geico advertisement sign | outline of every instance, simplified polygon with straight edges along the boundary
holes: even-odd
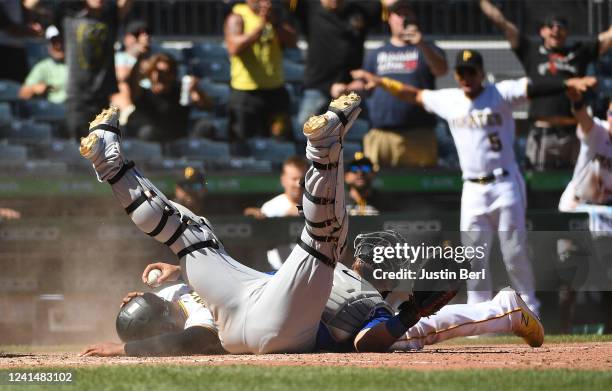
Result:
[[[4,228],[0,229],[0,240],[5,241],[51,241],[56,240],[61,237],[60,229],[55,226],[48,226],[46,227],[22,227]]]

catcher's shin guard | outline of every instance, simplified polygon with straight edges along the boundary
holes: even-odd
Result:
[[[90,125],[90,134],[81,140],[80,151],[81,155],[92,161],[99,180],[108,182],[112,187],[114,195],[139,229],[148,235],[165,244],[180,258],[191,252],[208,248],[219,248],[221,244],[212,231],[208,222],[203,218],[195,215],[186,208],[168,200],[164,194],[136,170],[134,163],[124,159],[120,147],[121,136],[118,126],[119,109],[112,107],[101,112]]]
[[[348,226],[346,219],[342,146],[343,137],[359,114],[360,97],[354,93],[339,98],[331,102],[329,109],[324,115],[311,117],[304,126],[304,133],[308,139],[306,154],[312,165],[306,174],[304,182],[303,211],[306,222],[306,226],[298,244],[333,268],[345,249]]]

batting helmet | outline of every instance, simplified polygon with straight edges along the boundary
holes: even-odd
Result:
[[[171,303],[163,299],[152,293],[147,292],[142,295],[135,298],[121,308],[116,320],[116,326],[117,334],[123,342],[127,342],[147,338],[167,332],[172,331],[176,329]]]

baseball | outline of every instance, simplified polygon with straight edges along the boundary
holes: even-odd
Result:
[[[160,285],[157,281],[160,276],[162,275],[162,271],[159,269],[153,269],[148,273],[147,278],[147,284],[152,287],[157,287]]]

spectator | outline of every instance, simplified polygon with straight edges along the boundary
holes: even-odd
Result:
[[[230,138],[235,153],[241,155],[249,154],[246,140],[254,136],[268,137],[272,136],[293,140],[290,117],[290,97],[284,85],[284,78],[282,64],[282,47],[295,47],[296,35],[291,26],[280,18],[279,13],[272,9],[271,0],[247,0],[245,4],[236,4],[226,19],[224,31],[225,41],[230,56],[231,70],[231,93],[229,101],[229,120]]]
[[[123,120],[124,123],[126,117],[133,111],[134,107],[131,101],[131,94],[128,80],[133,68],[137,61],[147,59],[150,55],[151,49],[151,36],[150,31],[146,22],[138,20],[134,20],[127,25],[123,39],[124,50],[115,54],[115,69],[119,92],[112,97],[112,103],[121,109]]]
[[[585,75],[588,64],[595,60],[612,46],[612,28],[592,39],[567,44],[569,32],[568,19],[551,14],[542,25],[539,32],[542,41],[533,41],[519,31],[515,25],[507,20],[500,11],[487,0],[480,0],[480,6],[485,15],[499,28],[503,31],[513,50],[522,64],[528,77],[534,79],[544,77],[559,80]],[[552,96],[537,98],[530,103],[529,116],[531,124],[527,142],[526,154],[529,166],[535,170],[558,169],[568,169],[574,166],[579,148],[579,143],[575,134],[576,121],[572,114],[569,100],[565,94],[560,93]]]
[[[23,8],[20,0],[5,0],[0,3],[0,56],[3,60],[0,66],[0,79],[9,79],[22,83],[28,71],[28,66],[26,53],[23,38],[43,36],[43,28],[38,22],[27,22],[25,12],[27,11]]]
[[[348,187],[347,200],[346,204],[349,215],[354,216],[377,216],[384,207],[384,203],[381,199],[379,193],[371,186],[376,174],[372,162],[359,151],[353,160],[347,165],[345,175],[345,182]]]
[[[281,186],[285,189],[283,193],[264,203],[261,208],[249,208],[245,209],[244,214],[248,216],[252,216],[256,218],[285,217],[290,216],[298,216],[298,210],[297,206],[301,204],[303,192],[303,189],[300,183],[304,177],[308,167],[307,163],[302,157],[294,156],[284,161],[280,178]]]
[[[379,2],[348,2],[344,0],[321,0],[317,2],[303,0],[298,2],[296,13],[303,31],[307,37],[308,49],[304,79],[304,91],[296,123],[304,124],[310,116],[321,114],[327,106],[331,97],[336,98],[343,93],[358,88],[351,81],[350,71],[361,68],[364,54],[364,42],[368,30],[375,21],[380,19],[381,7]]]
[[[175,197],[174,201],[186,207],[197,215],[203,217],[205,213],[204,200],[207,194],[207,183],[203,172],[193,167],[188,167],[184,169],[183,177],[176,183],[175,190]]]
[[[130,79],[131,100],[136,108],[127,120],[126,128],[128,136],[147,141],[167,142],[188,136],[187,128],[190,108],[181,104],[181,84],[177,79],[177,63],[172,57],[161,52],[151,57],[142,67],[137,62],[135,70]],[[205,93],[198,88],[198,78],[191,77],[187,89],[191,103],[202,108],[207,108],[211,106],[211,100]],[[146,84],[151,84],[147,89]],[[140,74],[140,68],[144,73]]]
[[[114,43],[116,39],[116,33],[119,22],[124,19],[132,5],[133,0],[117,0],[117,3],[104,0],[85,0],[84,5],[80,11],[63,18],[63,25],[66,48],[66,60],[68,71],[68,82],[66,103],[68,130],[71,136],[77,138],[86,134],[89,121],[108,104],[111,96],[118,91],[114,61]]]
[[[19,92],[19,97],[26,100],[38,97],[43,97],[52,103],[61,104],[66,100],[67,71],[64,59],[65,58],[63,39],[55,26],[50,26],[46,29],[45,36],[48,41],[48,49],[49,57],[40,61],[32,68]]]
[[[437,164],[438,150],[435,126],[437,121],[436,117],[417,105],[407,104],[383,89],[376,89],[366,101],[372,127],[363,140],[365,153],[377,166],[406,167],[431,167]],[[425,42],[412,9],[406,0],[397,0],[389,6],[389,26],[392,34],[389,42],[369,55],[365,64],[365,69],[374,74],[384,77],[389,77],[423,89],[435,89],[435,77],[443,75],[448,71],[448,65],[443,51],[432,43]]]

